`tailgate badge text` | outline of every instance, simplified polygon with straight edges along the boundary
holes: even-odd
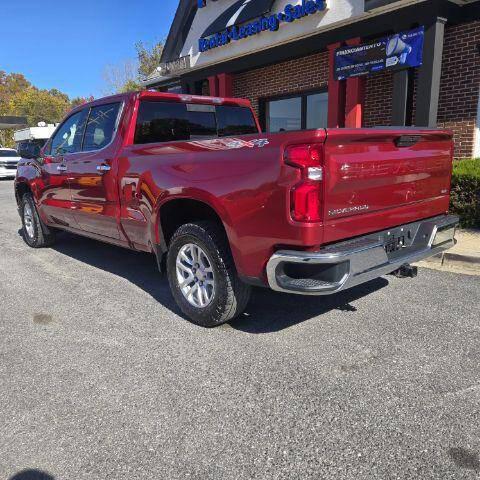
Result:
[[[369,205],[363,205],[359,206],[347,207],[344,208],[328,210],[330,211],[328,213],[330,217],[335,216],[347,214],[353,214],[363,212],[369,210]]]

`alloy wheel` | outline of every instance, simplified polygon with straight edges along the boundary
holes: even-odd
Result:
[[[215,292],[215,277],[210,259],[202,248],[195,244],[190,243],[181,247],[177,255],[176,264],[176,273],[179,288],[186,299],[190,304],[198,308],[205,308],[212,302]]]
[[[35,232],[34,226],[34,222],[32,209],[29,203],[25,203],[24,208],[24,223],[26,232],[29,238],[33,240]]]

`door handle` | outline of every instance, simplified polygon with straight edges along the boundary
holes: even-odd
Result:
[[[107,172],[111,170],[111,167],[109,165],[105,164],[101,164],[96,167],[97,171],[102,172]]]
[[[57,171],[59,171],[63,172],[67,170],[67,166],[63,164],[61,164],[57,166]]]

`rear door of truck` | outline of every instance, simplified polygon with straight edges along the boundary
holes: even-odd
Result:
[[[327,139],[325,143],[325,153],[324,242],[328,243],[392,227],[448,212],[453,151],[452,132],[440,130],[397,128],[380,129],[337,129],[327,130]]]

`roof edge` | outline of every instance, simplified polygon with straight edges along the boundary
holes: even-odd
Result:
[[[166,62],[174,60],[176,43],[178,40],[181,31],[184,25],[187,20],[192,8],[195,8],[195,4],[196,0],[180,0],[165,43],[161,58],[161,62]]]

